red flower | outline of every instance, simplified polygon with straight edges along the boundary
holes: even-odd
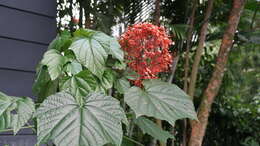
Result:
[[[73,16],[72,21],[75,25],[79,24],[79,19],[78,19],[74,17]]]
[[[128,66],[140,75],[138,79],[132,82],[137,86],[142,86],[142,79],[150,79],[157,78],[158,73],[163,72],[168,70],[172,62],[172,57],[169,51],[169,47],[172,41],[169,38],[165,31],[164,27],[159,27],[149,23],[139,23],[132,26],[133,27],[128,27],[127,31],[122,35],[119,42],[122,48],[126,53],[125,57],[128,61]]]

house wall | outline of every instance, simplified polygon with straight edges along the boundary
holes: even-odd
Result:
[[[0,0],[0,91],[13,96],[21,96],[34,97],[32,93],[32,86],[35,74],[35,67],[42,57],[42,56],[51,40],[56,36],[56,0]],[[0,146],[7,144],[11,146],[33,146],[36,140],[31,130],[24,130],[19,132],[17,136],[12,136],[12,133],[5,133],[0,135]]]

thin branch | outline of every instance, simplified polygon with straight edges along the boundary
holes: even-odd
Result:
[[[160,0],[156,0],[155,3],[155,12],[154,21],[155,25],[159,25],[160,23]]]
[[[190,18],[189,19],[189,23],[188,21],[189,26],[188,30],[186,46],[185,54],[185,58],[184,73],[184,90],[187,94],[188,86],[188,82],[189,66],[189,53],[191,45],[193,33],[194,22],[195,20],[195,14],[197,7],[197,0],[193,0],[192,4],[193,6]]]
[[[193,62],[194,62],[192,68],[190,79],[190,82],[188,90],[188,94],[193,98],[195,90],[196,85],[197,75],[199,67],[199,65],[203,51],[206,38],[208,25],[209,23],[209,19],[211,15],[213,7],[214,0],[209,0],[208,3],[208,4],[204,19],[204,24],[203,24],[201,29],[200,32],[199,42],[198,46],[196,50],[195,58]]]
[[[172,83],[175,73],[179,59],[179,55],[178,54],[174,57],[172,65],[171,74],[168,81],[170,83]]]

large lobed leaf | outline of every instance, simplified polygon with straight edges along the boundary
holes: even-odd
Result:
[[[118,92],[122,94],[123,94],[130,88],[130,84],[128,80],[124,77],[122,77],[120,78],[115,81],[115,86],[114,84],[115,90],[116,88]]]
[[[100,80],[101,85],[104,89],[108,89],[112,88],[114,80],[115,80],[115,73],[112,71],[114,70],[108,69],[106,70],[105,70],[101,79]]]
[[[136,119],[135,122],[138,126],[143,132],[144,133],[146,133],[150,135],[164,143],[166,143],[168,138],[174,138],[174,136],[172,135],[167,131],[162,130],[161,128],[152,121],[144,117],[140,117]]]
[[[125,136],[124,135],[121,146],[144,146],[144,145],[135,140]]]
[[[6,129],[11,127],[11,110],[15,109],[14,108],[13,106],[13,102],[12,98],[0,92],[0,130]]]
[[[12,119],[12,123],[14,131],[14,134],[16,134],[20,129],[23,126],[29,121],[27,120],[30,120],[35,110],[34,104],[31,98],[20,98],[16,100],[16,106],[17,104],[16,110],[17,114],[12,114],[13,118]]]
[[[125,119],[125,115],[117,100],[110,96],[107,96],[101,93],[92,93],[82,99],[81,103],[78,103],[72,95],[65,92],[61,92],[54,95],[48,97],[41,105],[37,111],[36,117],[38,118],[38,143],[43,143],[52,140],[58,146],[101,146],[108,143],[119,145],[121,144],[123,134],[122,129],[121,121]]]
[[[108,55],[106,53],[104,49],[98,41],[92,39],[86,38],[81,38],[72,43],[71,47],[70,47],[74,52],[78,61],[85,66],[94,74],[101,77],[104,71],[105,62],[107,58]]]
[[[118,42],[116,38],[112,37],[109,36],[102,32],[98,31],[94,31],[85,29],[86,30],[78,30],[81,31],[89,31],[93,32],[91,37],[99,42],[105,50],[107,54],[112,55],[112,56],[120,61],[123,61],[124,59],[124,55],[122,50],[120,49],[121,47]]]
[[[37,98],[37,103],[42,103],[45,98],[57,92],[58,86],[58,81],[57,79],[52,81],[50,77],[50,75],[48,71],[47,66],[39,65],[39,69],[38,67],[36,78],[34,82],[33,87],[32,89],[34,94]]]
[[[52,81],[53,80],[54,80],[59,77],[59,76],[62,72],[63,66],[65,65],[66,61],[66,57],[61,54],[58,50],[53,49],[46,51],[41,62],[42,64],[47,66],[48,68],[49,73]]]
[[[65,71],[70,74],[74,75],[82,71],[83,69],[82,70],[82,65],[75,60],[74,60],[70,62],[66,65],[66,67]]]
[[[91,91],[95,91],[97,84],[96,78],[87,70],[84,70],[72,76],[65,77],[61,82],[60,85],[60,89],[62,90],[66,90],[75,97],[77,97],[77,99],[85,96]]]
[[[105,65],[108,55],[112,55],[115,58],[120,60],[121,62],[123,59],[123,52],[120,48],[120,46],[117,41],[117,40],[101,32],[89,30],[87,29],[79,29],[79,30],[74,33],[76,34],[74,34],[76,38],[70,47],[70,48],[74,53],[76,57],[77,60],[83,65],[88,68],[91,72],[99,77],[101,77],[105,69]]]
[[[11,107],[13,103],[13,99],[12,98],[8,96],[3,93],[0,92],[0,116],[5,112]]]
[[[11,114],[11,112],[9,111],[7,111],[3,113],[0,117],[0,130],[4,130],[12,127]]]
[[[26,97],[20,98],[16,97],[8,96],[0,92],[0,130],[2,129],[13,128],[14,134],[16,134],[28,121],[32,116],[35,110],[34,104],[32,100],[33,99],[27,98]],[[12,111],[16,111],[16,113],[12,113]]]
[[[48,47],[48,50],[54,49],[59,51],[61,52],[67,49],[71,44],[72,43],[71,36],[70,32],[69,32],[65,30],[66,31],[64,31],[57,35],[55,39],[52,41]]]
[[[175,121],[179,119],[186,118],[197,119],[196,114],[192,100],[179,88],[175,85],[164,82],[157,80],[148,80],[144,82],[144,90],[138,87],[133,87],[128,90],[125,95],[125,100],[128,105],[133,109],[137,117],[144,115],[149,116],[168,121],[170,124],[174,124]]]

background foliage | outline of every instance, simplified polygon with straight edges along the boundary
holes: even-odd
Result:
[[[228,64],[227,71],[224,77],[220,91],[213,105],[212,113],[210,117],[205,139],[204,145],[226,145],[227,143],[235,145],[249,145],[255,143],[260,143],[259,139],[259,116],[260,112],[259,105],[260,100],[259,97],[260,73],[259,69],[260,33],[260,4],[255,0],[248,0],[242,15],[235,38]],[[161,22],[171,31],[175,45],[171,48],[181,56],[178,63],[173,82],[182,87],[184,83],[184,63],[185,65],[184,53],[186,45],[187,33],[188,28],[187,23],[191,11],[194,4],[190,1],[186,0],[160,0]],[[214,5],[214,9],[210,18],[206,43],[200,65],[194,102],[196,107],[199,104],[203,91],[206,87],[214,66],[215,60],[220,43],[220,40],[223,34],[232,1],[215,0]],[[102,9],[99,15],[92,16],[97,17],[104,13],[113,14],[109,20],[101,19],[102,24],[110,23],[106,25],[107,33],[118,34],[114,32],[119,32],[119,34],[124,30],[126,26],[140,21],[138,18],[144,18],[141,21],[152,21],[155,8],[155,1],[145,0],[138,1],[134,0],[116,1],[111,0],[101,1],[96,0],[97,5],[92,7],[91,11],[96,11],[100,10],[100,6],[108,7],[112,9]],[[198,34],[203,21],[204,13],[207,5],[207,1],[200,1],[196,10],[192,44],[192,48],[190,52],[189,60],[193,63],[193,58],[198,40]],[[182,135],[182,124],[180,121],[176,126],[176,137],[177,141],[175,144],[181,143]],[[162,74],[162,78],[167,78],[169,74]],[[100,26],[95,27],[102,30]],[[64,18],[60,14],[58,17]],[[163,127],[167,129],[167,124]],[[76,0],[74,5],[79,2]],[[68,26],[60,26],[62,28]]]
[[[180,146],[184,144],[188,129],[185,124],[186,120],[177,120],[181,118],[191,118],[196,119],[193,108],[189,108],[184,111],[183,105],[193,105],[185,93],[180,90],[189,79],[184,76],[186,58],[189,62],[187,71],[190,72],[199,40],[201,28],[203,24],[208,1],[204,0],[84,0],[58,0],[57,24],[59,34],[50,45],[37,69],[37,76],[33,89],[34,93],[38,97],[35,105],[38,109],[35,115],[38,119],[42,119],[38,126],[39,142],[46,142],[51,138],[56,144],[63,145],[69,144],[63,140],[62,134],[69,134],[73,131],[77,138],[66,139],[74,144],[83,145],[100,145],[110,142],[117,144],[121,143],[121,136],[123,146],[148,145],[154,146],[165,142],[172,146]],[[204,146],[221,146],[225,145],[244,146],[259,146],[260,142],[260,47],[260,2],[255,0],[247,0],[235,36],[222,85],[213,105],[203,143]],[[127,26],[140,22],[154,22],[154,17],[159,14],[160,24],[166,27],[174,43],[170,49],[177,62],[176,70],[158,75],[167,82],[155,81],[144,84],[145,92],[138,87],[131,87],[127,79],[132,79],[135,74],[125,69],[126,65],[122,63],[123,55],[116,38],[107,36],[111,35],[118,37],[126,30]],[[233,1],[215,0],[213,10],[209,21],[208,32],[200,63],[194,99],[195,109],[200,105],[203,92],[207,86],[215,65],[218,51]],[[0,130],[12,127],[15,133],[33,116],[34,104],[29,98],[10,97],[0,92]],[[194,27],[191,32],[190,48],[188,57],[184,55],[189,41],[190,15],[195,5]],[[89,131],[99,136],[99,140],[88,139],[84,140],[82,136],[89,137]],[[87,117],[87,112],[101,115],[104,119],[95,116]],[[164,120],[160,126],[155,123],[157,117]],[[141,106],[135,106],[139,103],[149,103],[150,101],[159,105],[145,104]],[[167,111],[174,112],[183,112],[177,115],[166,114]],[[95,125],[90,129],[84,128],[86,123]],[[63,123],[59,123],[59,119],[65,119]],[[113,128],[104,123],[110,122]],[[156,10],[156,4],[159,4],[160,8]],[[44,116],[50,117],[49,122]],[[87,31],[81,28],[93,29]],[[60,104],[66,108],[60,109]],[[169,96],[174,97],[170,102]],[[24,111],[29,114],[21,115]],[[129,126],[126,118],[130,119]],[[99,101],[105,100],[101,105]],[[82,130],[72,131],[78,128]],[[126,91],[125,98],[122,97]],[[126,115],[122,112],[125,109]],[[97,109],[92,108],[97,105]],[[140,115],[152,116],[146,117]]]

